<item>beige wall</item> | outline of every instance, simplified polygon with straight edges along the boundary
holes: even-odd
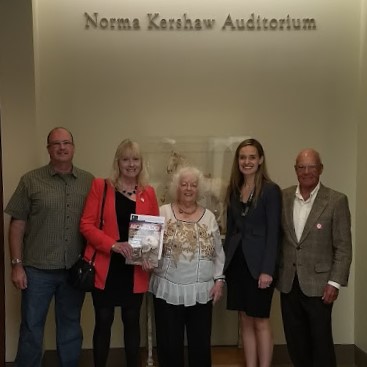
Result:
[[[229,0],[222,4],[207,0],[166,2],[91,0],[53,2],[45,0],[34,0],[34,48],[32,41],[32,16],[29,2],[18,0],[4,0],[1,5],[1,101],[3,120],[4,196],[6,203],[22,173],[48,161],[43,139],[54,125],[64,125],[73,131],[77,144],[76,164],[98,175],[108,174],[115,147],[123,137],[158,138],[165,136],[236,136],[250,135],[258,138],[264,145],[272,178],[284,187],[296,182],[292,167],[297,150],[311,145],[322,153],[325,166],[322,182],[349,195],[354,227],[365,219],[364,206],[356,207],[356,193],[362,197],[366,176],[361,169],[363,162],[366,112],[358,116],[359,80],[360,0],[341,1],[247,1]],[[363,264],[357,262],[352,271],[349,288],[342,290],[334,309],[334,331],[336,343],[349,344],[357,343],[367,351],[366,328],[361,326],[366,299],[364,288],[366,273]],[[253,12],[263,16],[280,18],[288,14],[298,17],[316,17],[317,31],[222,31],[220,27],[229,13],[235,17],[246,18]],[[185,12],[192,17],[216,18],[217,23],[212,31],[147,31],[145,19],[148,12],[159,12],[162,17],[179,17]],[[83,15],[85,11],[106,16],[138,17],[142,19],[140,31],[85,30]],[[7,360],[14,359],[19,318],[19,297],[7,280]],[[235,316],[224,312],[227,318],[215,317],[214,337],[220,344],[233,337]],[[89,297],[83,310],[84,348],[90,348],[93,317],[91,302]],[[275,295],[272,316],[276,343],[284,343],[279,307],[279,297]],[[355,241],[356,253],[364,254],[364,233],[356,231]],[[48,324],[46,348],[54,348],[52,317]],[[120,345],[120,322],[116,322],[112,345]],[[33,48],[35,60],[33,69]]]
[[[0,103],[2,118],[2,130],[4,202],[6,204],[22,173],[39,165],[37,158],[37,153],[39,146],[36,135],[35,96],[32,30],[32,6],[31,2],[19,0],[13,1],[0,1]],[[13,360],[18,337],[18,328],[20,317],[20,295],[11,284],[9,277],[10,271],[8,250],[6,245],[5,250],[5,273],[6,281],[5,285],[6,329],[6,360]],[[7,232],[9,218],[5,215],[5,229]],[[7,235],[5,235],[5,243],[7,243]]]
[[[360,88],[359,109],[360,113],[358,127],[358,155],[357,188],[356,192],[357,196],[356,217],[356,228],[355,275],[355,321],[355,344],[364,351],[367,351],[367,319],[365,316],[365,311],[367,307],[367,293],[365,287],[367,283],[366,260],[367,256],[367,230],[366,226],[367,208],[366,210],[367,194],[366,190],[367,184],[367,168],[366,164],[367,148],[366,144],[367,132],[367,106],[366,102],[367,98],[367,26],[366,22],[367,16],[367,2],[362,0],[361,17],[362,21],[361,34],[361,46],[360,71]]]

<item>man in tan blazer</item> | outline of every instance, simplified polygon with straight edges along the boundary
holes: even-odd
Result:
[[[281,304],[283,323],[289,354],[295,367],[337,367],[332,334],[331,317],[333,302],[337,299],[340,287],[347,285],[352,255],[351,228],[350,213],[346,196],[322,185],[319,180],[323,167],[319,153],[312,149],[306,149],[299,153],[296,160],[295,169],[299,184],[283,190],[283,209],[282,218],[283,236],[281,249],[279,275],[277,287],[281,294]]]

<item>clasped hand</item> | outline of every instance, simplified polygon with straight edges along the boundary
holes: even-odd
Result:
[[[264,273],[261,273],[258,280],[258,286],[259,288],[264,289],[270,287],[271,284],[273,280],[272,276],[269,275]]]
[[[132,258],[133,250],[132,246],[127,242],[117,242],[112,246],[111,250],[116,253],[118,253],[125,257],[126,259],[130,259]]]
[[[125,258],[130,260],[132,257],[133,253],[133,249],[131,245],[127,242],[117,242],[112,246],[111,250],[116,253],[118,253],[125,257]],[[141,265],[144,271],[151,271],[153,268],[152,264],[147,260],[143,260],[142,265]]]

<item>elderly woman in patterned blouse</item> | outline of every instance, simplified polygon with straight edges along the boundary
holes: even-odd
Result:
[[[193,167],[182,167],[173,177],[170,192],[174,200],[171,204],[163,205],[160,209],[160,215],[166,218],[162,259],[152,275],[150,283],[150,290],[154,295],[154,302],[158,358],[160,367],[184,367],[184,338],[185,328],[187,338],[189,367],[211,367],[211,353],[210,346],[212,315],[212,306],[222,297],[224,256],[219,230],[213,213],[198,204],[198,200],[203,190],[203,175],[199,170]]]

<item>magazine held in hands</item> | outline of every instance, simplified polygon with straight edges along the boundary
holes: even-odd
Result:
[[[148,260],[152,266],[157,267],[158,265],[158,261],[161,257],[163,244],[163,238],[165,217],[135,214],[131,214],[129,226],[129,236],[128,241],[133,249],[133,254],[131,259],[126,259],[127,264],[141,265],[144,260]]]

